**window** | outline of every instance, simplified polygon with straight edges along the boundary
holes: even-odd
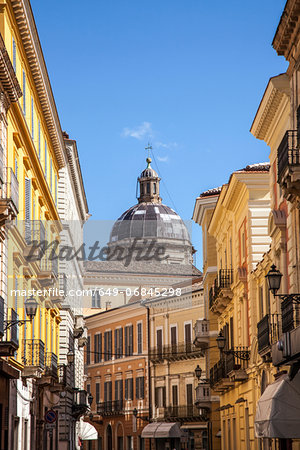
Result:
[[[102,334],[95,334],[94,337],[94,361],[95,363],[99,363],[101,361],[102,353]]]
[[[87,341],[86,347],[87,345],[86,352],[86,364],[89,365],[90,363],[90,336],[88,336]]]
[[[261,319],[264,315],[264,305],[263,286],[259,286],[258,290],[259,298],[259,313]]]
[[[144,397],[144,377],[137,377],[136,380],[136,399],[143,399]]]
[[[34,138],[34,101],[32,96],[31,98],[31,134],[33,140]]]
[[[133,325],[131,325],[125,327],[125,356],[131,356],[133,353]]]
[[[31,181],[29,178],[25,177],[25,238],[26,242],[31,242]]]
[[[99,403],[100,401],[100,384],[98,381],[95,385],[96,389],[96,403]]]
[[[150,184],[148,181],[146,186],[147,190],[147,194],[150,194]]]
[[[138,343],[138,354],[142,354],[142,327],[142,323],[138,323],[137,326]]]
[[[101,298],[100,294],[98,290],[95,290],[92,294],[92,308],[101,308]]]
[[[123,329],[121,328],[117,328],[119,329],[115,329],[114,335],[115,345],[115,358],[118,359],[122,357],[123,355]]]
[[[133,378],[127,378],[129,379],[125,379],[125,400],[133,400]]]
[[[14,38],[12,38],[12,45],[13,61],[13,66],[15,73],[16,71],[16,43]]]
[[[45,175],[47,179],[47,143],[45,139]]]
[[[123,398],[123,380],[115,380],[115,400],[117,401],[121,401]]]
[[[112,331],[110,330],[111,331],[106,331],[104,334],[104,360],[107,361],[112,359]]]
[[[57,175],[55,173],[55,203],[57,207],[57,185],[58,183],[57,179]]]
[[[50,160],[50,190],[52,194],[53,183],[52,182],[52,175],[53,177],[52,168],[52,164],[53,166],[52,161],[52,157]]]
[[[172,351],[174,351],[176,350],[177,342],[177,327],[175,326],[171,326],[170,331],[171,337],[171,341]]]
[[[108,382],[104,382],[104,402],[108,402],[112,401],[112,382],[110,381],[106,381]]]
[[[191,324],[189,323],[184,325],[185,333],[185,342],[187,345],[191,345],[192,340],[191,331]]]
[[[156,340],[157,352],[160,356],[162,353],[162,329],[157,329],[156,332]]]
[[[178,387],[177,385],[173,385],[172,388],[172,405],[174,406],[178,406]]]
[[[165,407],[166,405],[166,389],[163,385],[163,387],[156,387],[155,390],[155,406],[158,407]]]
[[[23,72],[23,114],[26,115],[26,75],[24,69]]]
[[[153,183],[153,194],[156,194],[156,183]]]

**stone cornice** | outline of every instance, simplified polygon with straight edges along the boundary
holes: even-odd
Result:
[[[62,168],[65,164],[65,148],[59,119],[54,99],[50,82],[39,39],[32,11],[29,0],[11,0],[11,4],[13,9],[18,28],[26,54],[39,98],[47,126],[59,167]]]
[[[77,148],[76,141],[67,139],[65,141],[68,164],[71,174],[72,184],[76,195],[77,201],[81,216],[81,219],[84,223],[87,219],[88,211],[88,206],[84,187],[82,175]]]
[[[19,84],[12,65],[8,54],[1,34],[0,35],[0,81],[3,87],[10,102],[16,102],[22,95],[22,91]]]
[[[273,48],[277,51],[278,55],[282,55],[286,58],[289,62],[293,56],[293,49],[298,40],[298,36],[300,27],[300,0],[287,0],[284,10],[281,16],[280,21],[275,34],[272,44]]]
[[[206,211],[212,209],[214,209],[219,197],[219,195],[211,195],[213,196],[201,197],[197,197],[195,203],[194,210],[192,218],[193,219],[195,223],[199,224],[201,226]]]
[[[289,77],[285,74],[281,74],[270,79],[265,91],[255,117],[252,124],[250,131],[256,138],[268,142],[268,136],[274,122],[279,114],[281,109],[280,106],[284,99],[289,100],[290,94],[290,90]]]

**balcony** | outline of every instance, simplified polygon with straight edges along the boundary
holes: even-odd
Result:
[[[209,322],[205,319],[200,319],[202,320],[197,320],[195,325],[194,328],[194,333],[195,337],[194,341],[194,345],[202,350],[204,350],[208,348],[209,342]]]
[[[18,331],[18,326],[16,322],[15,324],[10,327],[6,330],[6,340],[0,340],[0,356],[14,356],[15,353],[19,346]],[[4,300],[0,295],[0,338],[3,339],[5,332],[4,333],[5,323],[4,318],[5,304]],[[14,309],[10,309],[7,313],[7,318],[13,322],[15,322],[18,320],[18,316]],[[10,315],[9,313],[10,310]]]
[[[234,382],[239,382],[246,381],[248,378],[246,371],[250,354],[249,350],[245,347],[236,347],[230,351],[232,351],[235,353],[224,354],[222,359],[219,360],[210,370],[210,385],[214,391],[219,392],[223,392],[234,386]],[[235,355],[237,354],[246,359],[240,359]]]
[[[23,341],[22,357],[22,361],[24,366],[22,373],[22,377],[36,378],[40,378],[45,368],[45,346],[43,341],[36,339],[27,339]]]
[[[299,195],[300,189],[300,153],[298,145],[297,130],[288,130],[285,134],[279,146],[277,151],[278,171],[278,180],[277,180],[284,192],[285,197],[291,200],[295,195]]]
[[[167,422],[184,421],[197,421],[206,420],[206,416],[205,411],[200,412],[199,408],[194,405],[184,405],[182,406],[170,406],[163,408],[163,420]]]
[[[58,258],[50,247],[43,255],[40,261],[40,270],[38,278],[41,285],[46,288],[52,286],[58,279]]]
[[[171,361],[178,361],[182,360],[198,358],[203,356],[203,352],[201,348],[197,347],[194,343],[182,343],[180,344],[168,345],[160,347],[151,348],[149,351],[149,359],[153,362],[159,362],[164,360]]]
[[[56,379],[58,378],[58,360],[57,355],[51,352],[47,352],[46,354],[45,361],[45,371],[44,375],[46,376],[50,376]]]
[[[205,409],[210,410],[211,408],[211,392],[209,383],[205,382],[200,382],[196,389],[196,395],[195,406],[199,409]]]
[[[125,410],[124,412],[125,406],[123,400],[116,400],[114,401],[110,401],[102,402],[97,404],[97,414],[104,416],[115,415],[120,415],[124,414]]]
[[[43,242],[44,242],[46,237],[46,233],[45,228],[42,221],[38,220],[26,220],[21,224],[23,227],[23,234],[25,241],[27,245],[24,249],[23,255],[28,262],[32,262],[35,261],[40,262],[43,255],[43,250],[42,246],[38,246]]]
[[[276,343],[279,339],[281,330],[280,321],[280,314],[267,314],[258,322],[257,327],[258,347],[258,351],[261,356],[266,360],[266,359],[270,358],[272,344]]]
[[[233,293],[231,289],[231,285],[233,281],[233,269],[220,269],[218,275],[218,276],[215,280],[213,287],[211,287],[209,294],[209,306],[212,311],[220,315],[224,311],[228,304],[231,300],[233,296]]]
[[[72,409],[72,416],[77,420],[87,412],[89,408],[88,399],[88,395],[87,391],[83,390],[75,390],[74,395],[74,399]]]
[[[17,179],[12,169],[8,167],[7,172],[7,181],[2,189],[0,201],[0,221],[3,225],[3,223],[8,220],[12,220],[17,217],[19,210],[19,184]]]

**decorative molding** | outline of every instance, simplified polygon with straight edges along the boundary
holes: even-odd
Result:
[[[299,30],[300,8],[300,0],[287,0],[284,10],[281,16],[280,21],[273,39],[272,46],[276,50],[278,55],[284,55],[287,60],[289,60],[293,46],[295,45],[295,38],[298,34]]]
[[[0,81],[10,102],[17,102],[19,98],[23,95],[22,91],[16,76],[3,40],[1,33],[0,34]]]
[[[11,2],[18,28],[26,54],[38,95],[53,147],[60,169],[65,166],[65,149],[64,142],[59,119],[46,66],[43,55],[38,35],[29,0],[11,0]]]

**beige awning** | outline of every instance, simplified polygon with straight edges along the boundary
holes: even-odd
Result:
[[[95,427],[91,424],[90,423],[81,421],[79,427],[79,437],[83,440],[97,440],[98,438],[98,433]]]
[[[182,432],[178,423],[174,422],[175,423],[158,422],[154,422],[149,424],[143,429],[141,436],[143,438],[179,438],[182,436]]]
[[[284,375],[267,387],[258,402],[257,407],[255,421],[255,435],[259,438],[288,438],[295,439],[300,438],[300,373],[298,373],[293,380],[290,380],[287,374]]]

